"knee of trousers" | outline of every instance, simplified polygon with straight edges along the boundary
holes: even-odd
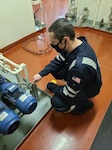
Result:
[[[67,111],[69,109],[69,105],[68,107],[64,102],[64,99],[63,101],[60,97],[54,96],[51,98],[51,102],[53,109],[54,109],[58,111],[63,112]]]

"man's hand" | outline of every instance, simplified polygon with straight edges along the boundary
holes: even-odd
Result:
[[[33,78],[33,83],[36,83],[43,78],[42,77],[40,74],[35,74]]]

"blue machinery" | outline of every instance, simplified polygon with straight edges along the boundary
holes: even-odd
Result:
[[[15,131],[18,127],[20,123],[20,120],[18,115],[4,104],[1,100],[0,103],[0,133],[5,134],[10,134]]]
[[[32,113],[35,109],[37,105],[37,100],[32,95],[28,94],[17,85],[19,84],[7,82],[1,75],[0,77],[0,85],[1,97],[7,101],[9,101],[11,103],[17,108],[24,114],[28,114]]]
[[[22,63],[22,64],[19,65],[13,62],[5,57],[1,54],[0,55],[0,150],[11,150],[16,148],[23,140],[32,130],[38,123],[48,111],[51,107],[50,100],[50,96],[43,91],[37,88],[36,86],[29,82],[29,79],[27,70],[26,65]]]

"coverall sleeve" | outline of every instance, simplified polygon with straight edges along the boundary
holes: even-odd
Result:
[[[46,66],[45,67],[42,71],[39,72],[39,73],[42,77],[48,75],[48,74],[58,70],[65,64],[65,58],[60,54],[59,54]]]

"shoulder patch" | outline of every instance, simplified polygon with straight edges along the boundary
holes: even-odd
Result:
[[[74,76],[73,75],[72,80],[78,83],[82,82],[80,81],[82,80],[78,77]]]

